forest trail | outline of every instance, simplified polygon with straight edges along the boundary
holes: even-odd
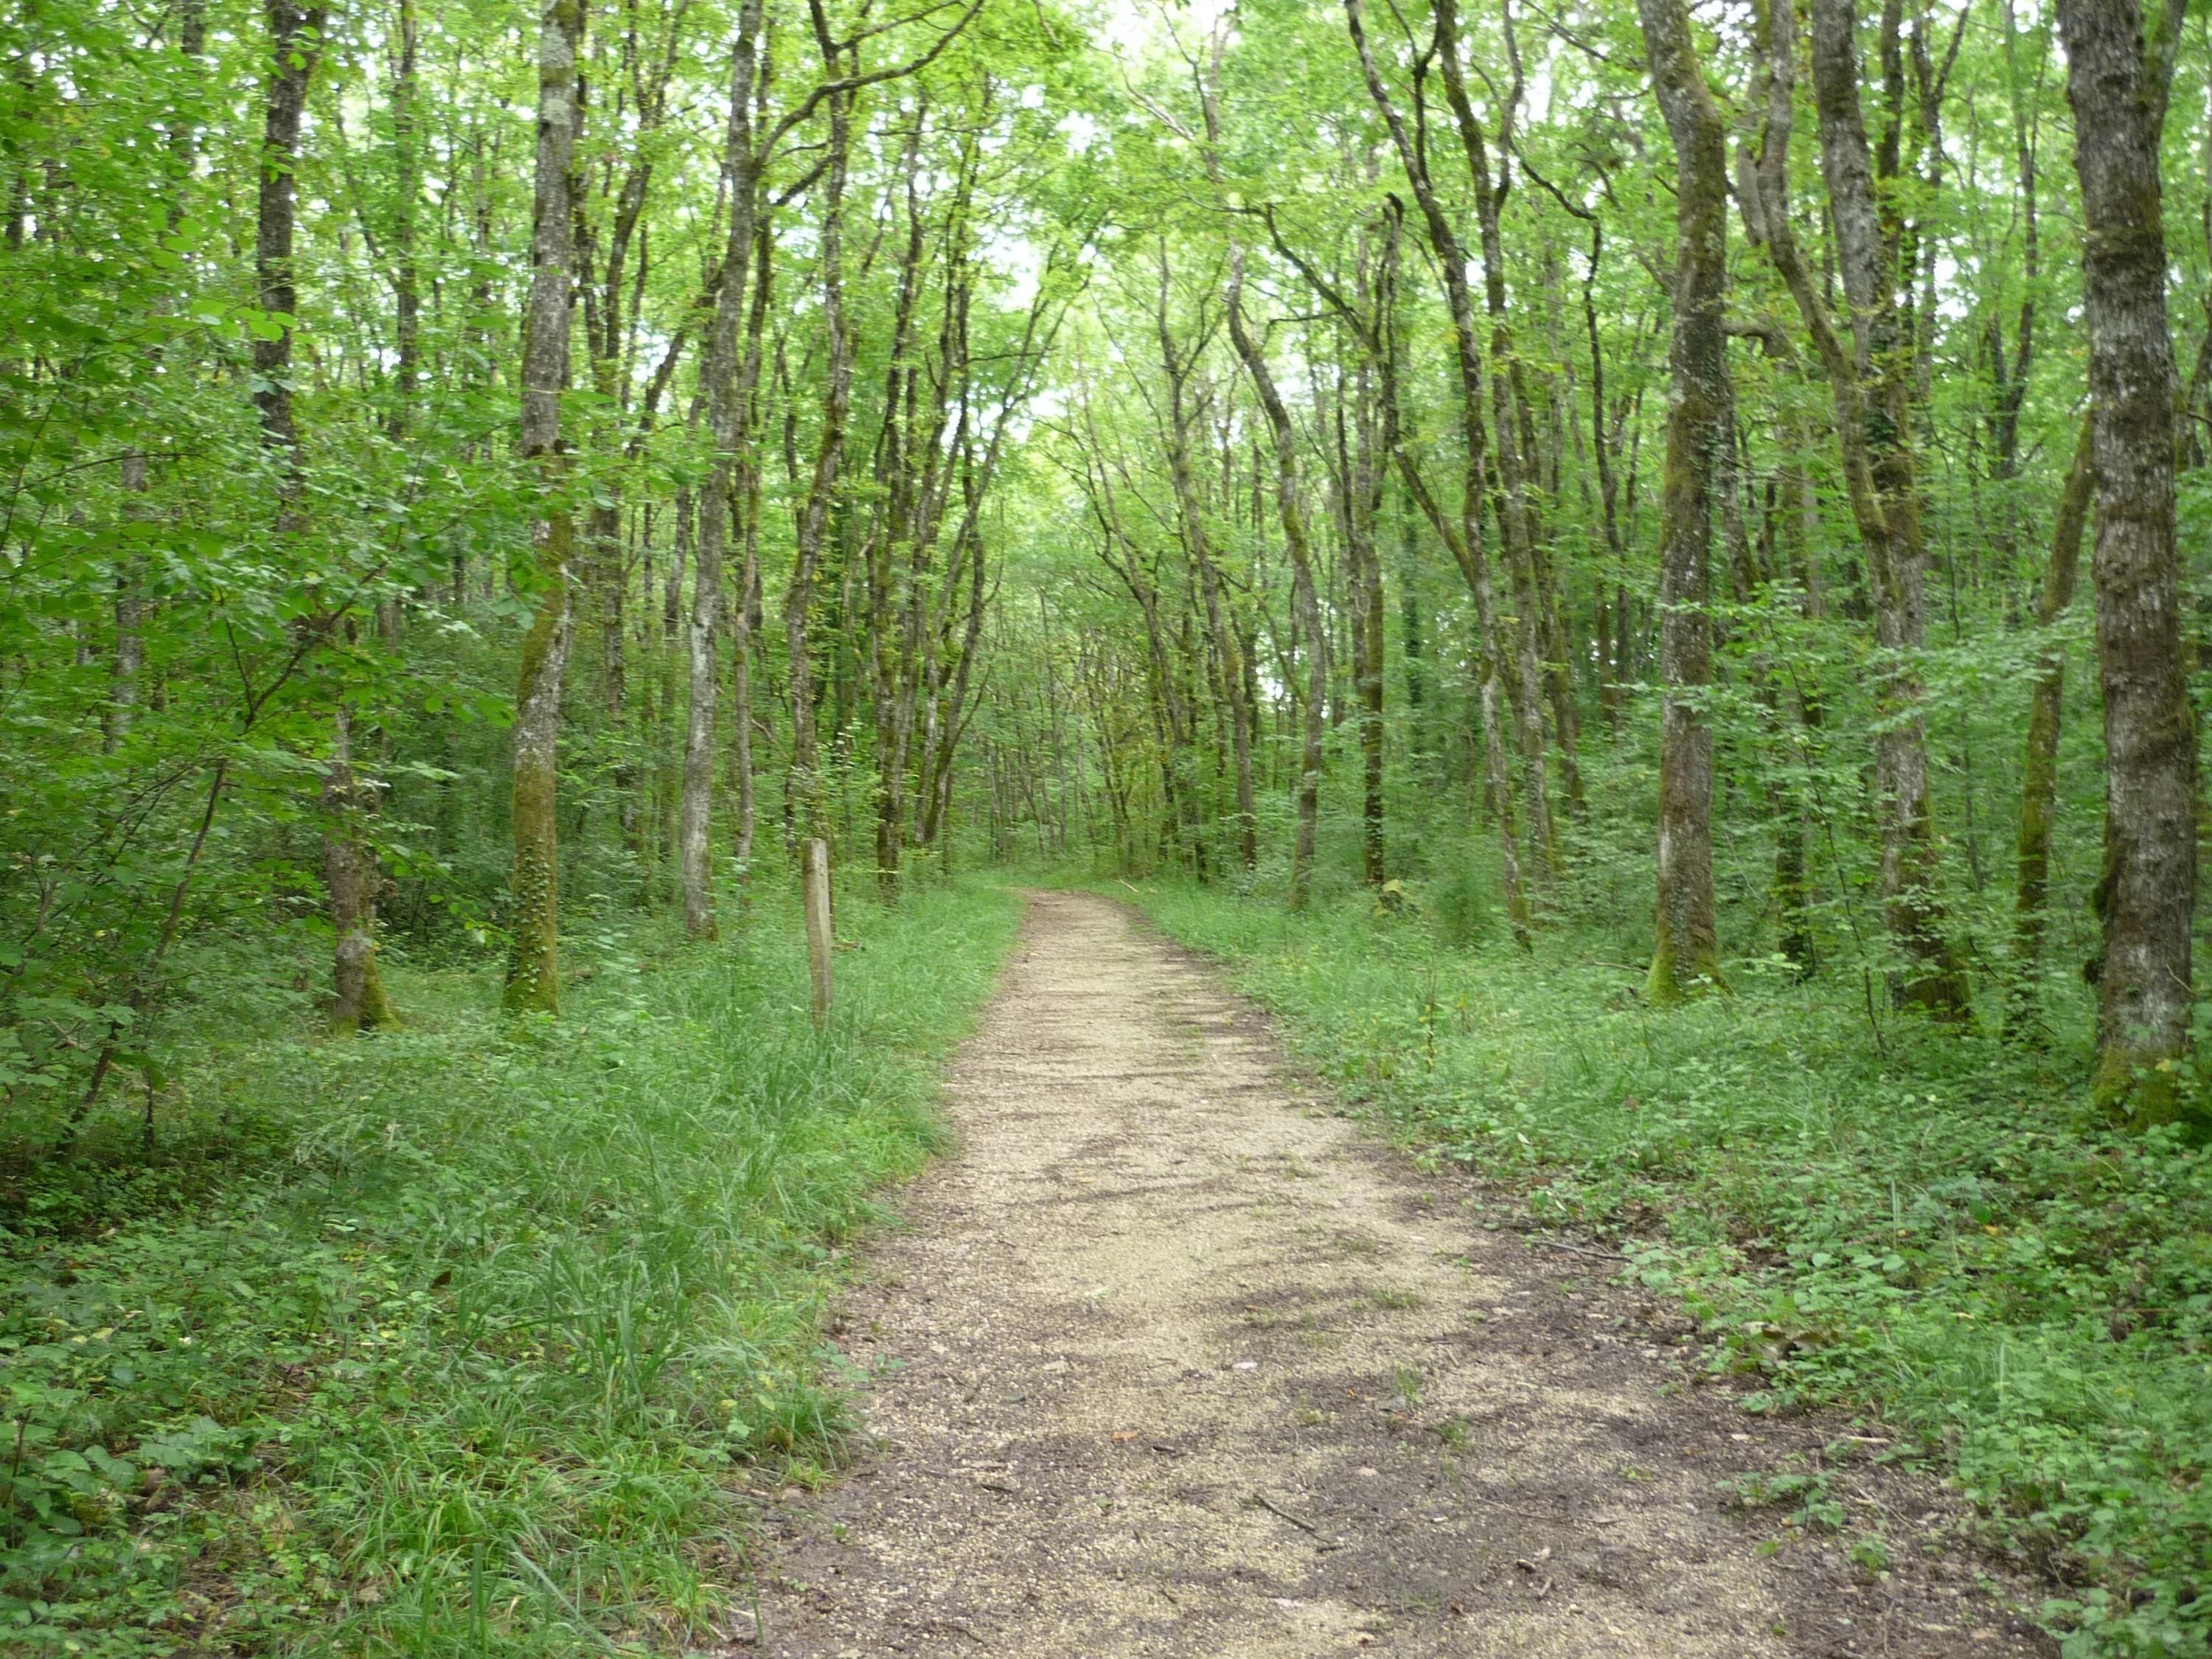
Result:
[[[2007,1655],[2054,1652],[1971,1588],[1971,1571],[1915,1548],[1923,1488],[1862,1465],[1835,1478],[1845,1500],[1884,1505],[1897,1571],[1880,1583],[1856,1581],[1839,1543],[1793,1542],[1762,1558],[1776,1521],[1729,1510],[1717,1483],[1840,1435],[1837,1424],[1763,1424],[1712,1389],[1661,1390],[1681,1372],[1649,1304],[1604,1285],[1607,1267],[1473,1224],[1465,1184],[1424,1176],[1350,1121],[1315,1105],[1284,1069],[1262,1020],[1210,973],[1097,896],[1036,894],[1021,945],[982,1025],[952,1066],[947,1105],[963,1146],[906,1195],[911,1229],[879,1239],[868,1281],[848,1298],[839,1340],[856,1364],[891,1365],[863,1397],[878,1449],[820,1498],[787,1497],[763,1593],[761,1646],[783,1659],[975,1652],[1009,1659],[1273,1659],[1357,1650],[1411,1656]]]

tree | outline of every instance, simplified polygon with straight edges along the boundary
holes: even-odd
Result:
[[[1661,508],[1661,677],[1664,690],[1658,804],[1656,941],[1646,991],[1655,1002],[1673,1002],[1699,983],[1720,983],[1711,853],[1712,734],[1697,704],[1712,677],[1708,568],[1716,453],[1734,439],[1723,422],[1732,406],[1724,330],[1728,178],[1725,130],[1706,84],[1682,0],[1640,0],[1639,13],[1656,90],[1675,149],[1678,240],[1665,470]]]
[[[2179,1109],[2172,1070],[2187,1044],[2193,998],[2191,931],[2196,887],[2196,738],[2182,645],[2174,473],[2175,366],[2166,307],[2166,267],[2159,158],[2172,60],[2186,0],[2172,0],[2149,31],[2136,0],[2065,0],[2059,9],[2086,233],[2083,294],[2087,327],[2097,528],[2093,560],[2107,766],[2105,860],[2098,895],[2103,922],[2097,1097],[2137,1123],[2164,1121]]]
[[[717,649],[731,511],[749,436],[750,386],[739,384],[740,365],[757,363],[757,342],[741,340],[760,210],[759,158],[753,130],[755,87],[763,11],[762,0],[743,0],[732,51],[722,172],[730,202],[729,224],[701,376],[713,453],[698,508],[693,605],[685,639],[688,692],[678,823],[678,863],[686,933],[693,939],[713,939],[717,930],[708,845],[719,692]],[[750,597],[741,588],[736,606],[741,614]]]
[[[509,1012],[557,1012],[559,993],[556,769],[562,688],[573,634],[570,589],[574,532],[561,454],[561,407],[568,374],[574,155],[583,114],[576,93],[576,58],[583,31],[582,0],[548,0],[541,14],[538,50],[538,93],[531,284],[522,343],[520,454],[536,468],[539,499],[532,523],[530,578],[537,591],[533,621],[523,643],[517,687],[510,810],[513,842],[511,947],[503,1002]]]

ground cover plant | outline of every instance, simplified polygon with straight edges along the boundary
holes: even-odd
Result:
[[[2211,1629],[2212,1498],[2203,1480],[2212,1450],[2212,1155],[2188,1126],[2134,1136],[2102,1122],[2082,1089],[2079,1048],[2028,1054],[1988,1035],[1891,1021],[1877,1049],[1848,981],[1804,984],[1750,963],[1729,963],[1735,994],[1667,1011],[1645,1000],[1640,973],[1570,934],[1525,954],[1505,939],[1462,946],[1407,895],[1397,909],[1357,894],[1299,916],[1216,889],[1153,882],[1139,902],[1170,936],[1227,962],[1303,1060],[1432,1162],[1468,1169],[1519,1197],[1534,1219],[1597,1235],[1625,1252],[1634,1279],[1685,1304],[1701,1321],[1711,1366],[1750,1379],[1747,1412],[1836,1402],[1875,1412],[1904,1432],[1902,1449],[1956,1477],[1997,1545],[2046,1570],[2054,1583],[2044,1615],[2085,1651],[2172,1656],[2203,1651]]]
[[[571,939],[579,991],[565,1022],[503,1023],[489,966],[394,969],[416,1019],[369,1040],[313,1038],[290,997],[198,1013],[237,1022],[167,1085],[149,1153],[136,1108],[87,1121],[69,1157],[11,1160],[0,1189],[0,1363],[8,1438],[0,1469],[0,1646],[23,1655],[270,1652],[564,1654],[705,1643],[745,1594],[744,1483],[809,1479],[839,1453],[846,1378],[824,1370],[822,1304],[843,1273],[843,1248],[884,1182],[913,1173],[936,1146],[935,1065],[977,1007],[1010,939],[1018,902],[991,886],[939,887],[891,911],[859,896],[842,907],[839,999],[827,1030],[812,1030],[795,906],[765,880],[746,927],[720,947],[686,947],[665,927],[623,924]]]

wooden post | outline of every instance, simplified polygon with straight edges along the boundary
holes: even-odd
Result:
[[[804,908],[811,972],[811,1005],[813,1022],[818,1026],[825,1023],[832,1000],[832,951],[834,947],[828,842],[812,837],[804,843]]]

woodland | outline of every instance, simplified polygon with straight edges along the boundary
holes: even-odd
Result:
[[[1471,1170],[1690,1310],[1753,1413],[1833,1403],[1893,1425],[1896,1450],[1963,1491],[1984,1547],[2046,1585],[2035,1614],[2077,1655],[2212,1651],[2212,1085],[2192,973],[2212,608],[2212,18],[2169,0],[14,0],[0,21],[0,1645],[21,1653],[681,1651],[744,1590],[744,1472],[826,1479],[850,1432],[817,1326],[872,1193],[938,1149],[932,1082],[1014,939],[1017,882],[1091,884],[1224,962],[1313,1065],[1420,1160]],[[807,1018],[796,849],[820,837],[836,872],[841,1000],[823,1030]],[[1797,1534],[1850,1530],[1871,1575],[1911,1538],[1844,1512],[1818,1474],[1738,1495]]]

